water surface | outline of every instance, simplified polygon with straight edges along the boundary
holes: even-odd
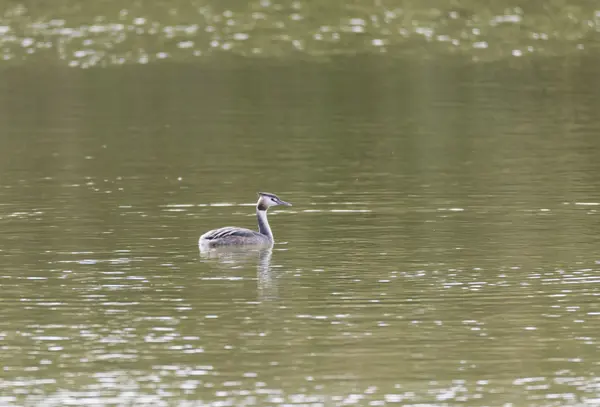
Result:
[[[477,65],[450,59],[420,62],[354,58],[339,64],[250,64],[246,66],[162,66],[85,71],[7,70],[0,94],[0,234],[1,273],[0,342],[3,355],[0,400],[3,405],[327,405],[567,405],[598,402],[599,263],[597,223],[600,185],[597,61],[563,62],[545,59],[529,65]],[[203,231],[228,224],[254,228],[256,191],[270,191],[295,205],[269,211],[277,243],[272,250],[200,254],[196,241]]]

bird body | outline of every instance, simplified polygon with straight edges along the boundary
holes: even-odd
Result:
[[[269,225],[267,217],[267,210],[272,206],[280,205],[291,206],[291,204],[282,200],[273,194],[260,192],[258,201],[256,207],[256,212],[259,230],[255,231],[244,228],[229,226],[211,230],[203,234],[198,241],[201,248],[210,248],[224,246],[239,246],[243,245],[264,246],[271,246],[274,242],[273,234]]]

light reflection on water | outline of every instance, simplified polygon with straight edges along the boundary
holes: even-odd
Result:
[[[526,11],[509,3],[497,8],[475,3],[458,7],[439,1],[423,6],[416,4],[400,8],[365,3],[359,7],[347,5],[321,9],[311,7],[310,2],[296,1],[287,7],[275,2],[263,1],[232,8],[220,3],[213,4],[209,1],[192,7],[186,2],[156,2],[151,8],[144,5],[124,5],[115,1],[105,1],[101,7],[70,7],[67,1],[61,6],[59,16],[37,7],[28,8],[22,4],[9,7],[0,19],[0,56],[4,61],[40,58],[60,62],[72,68],[87,68],[132,64],[145,65],[167,61],[193,63],[200,59],[213,60],[224,54],[248,57],[267,56],[278,58],[302,58],[320,61],[324,58],[361,53],[401,55],[405,53],[411,56],[441,52],[451,55],[462,54],[474,60],[514,59],[571,54],[583,55],[593,48],[598,22],[597,5],[592,2],[579,2],[577,7],[560,5],[555,7],[529,6]],[[547,19],[553,20],[551,25],[542,23]]]
[[[370,111],[341,97],[335,107],[319,105],[301,93],[291,111],[268,105],[231,116],[205,114],[198,120],[195,103],[172,96],[169,114],[154,105],[143,105],[145,94],[123,108],[128,120],[107,120],[113,99],[82,102],[91,122],[97,111],[107,115],[89,125],[92,136],[77,128],[78,139],[44,137],[61,115],[32,122],[30,109],[20,113],[26,118],[2,129],[19,135],[1,142],[0,237],[2,294],[0,312],[0,405],[150,404],[155,405],[417,405],[598,404],[597,378],[599,266],[594,218],[597,214],[597,137],[548,138],[548,134],[563,134],[560,122],[525,105],[515,112],[512,96],[500,92],[486,102],[502,120],[494,121],[475,105],[464,104],[458,91],[454,99],[400,116],[391,100]],[[266,186],[295,202],[292,210],[272,210],[269,218],[278,243],[270,250],[198,251],[197,238],[206,230],[228,224],[255,228],[254,193]],[[579,108],[580,131],[592,136],[599,130],[593,99],[568,94],[551,102],[569,101],[569,108]],[[435,115],[436,123],[454,123],[460,112],[470,124],[433,131],[418,113]],[[530,125],[530,134],[511,134],[514,122]],[[301,118],[298,127],[273,125],[273,120]],[[184,124],[166,134],[150,131],[165,128],[164,122]],[[533,153],[519,143],[523,137],[536,146]],[[141,143],[133,129],[149,129]],[[138,118],[128,109],[134,106],[144,113]],[[286,159],[264,162],[265,154]],[[391,121],[384,131],[372,124]],[[548,105],[549,111],[564,111],[563,106]],[[569,152],[557,161],[556,151]],[[458,149],[449,139],[466,144]],[[363,82],[350,80],[351,89]],[[322,100],[321,88],[312,90]]]
[[[207,259],[216,260],[217,264],[225,267],[225,271],[239,269],[244,269],[246,264],[251,263],[256,263],[257,297],[258,302],[278,299],[278,280],[282,271],[279,266],[272,267],[271,263],[274,248],[230,247],[216,248],[208,249],[201,247],[200,252],[201,259]],[[206,277],[206,279],[225,279],[234,280],[244,278],[239,276],[217,276],[215,277]],[[274,249],[277,251],[282,251],[286,249]]]

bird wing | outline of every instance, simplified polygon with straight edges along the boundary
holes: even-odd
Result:
[[[201,238],[208,240],[213,240],[228,237],[250,237],[254,236],[258,233],[249,229],[235,227],[224,227],[217,229],[206,232]]]

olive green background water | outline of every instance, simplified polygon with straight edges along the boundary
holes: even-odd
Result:
[[[71,42],[54,42],[38,60],[21,48],[0,67],[0,406],[116,405],[121,406],[295,406],[468,405],[557,406],[600,403],[600,237],[600,83],[593,28],[579,54],[576,36],[556,19],[546,47],[535,47],[529,56],[516,52],[521,39],[502,37],[483,59],[478,46],[455,52],[411,41],[403,52],[381,52],[347,42],[289,56],[276,45],[265,45],[265,58],[247,58],[252,48],[231,48],[231,55],[162,56],[160,62],[105,54],[93,69],[83,69],[62,52],[100,27]],[[256,191],[271,191],[295,206],[271,209],[269,218],[277,241],[272,251],[241,250],[200,255],[196,241],[204,231],[227,224],[255,228]],[[63,35],[75,17],[108,23],[98,10],[76,10],[60,24],[53,15],[15,6],[3,14],[0,37],[27,47],[40,43],[37,35]],[[469,1],[454,19],[468,26],[490,10],[467,11]],[[565,5],[567,20],[595,16],[590,2],[576,10]],[[438,17],[418,10],[404,11],[403,25]],[[143,26],[149,17],[138,10],[117,14]],[[504,22],[517,25],[543,12],[535,8],[514,12],[524,19]],[[125,43],[123,47],[143,53],[145,43]],[[304,25],[287,34],[304,35]],[[253,3],[250,11],[273,4]]]
[[[516,67],[501,63],[482,65],[443,58],[430,63],[358,57],[333,64],[253,64],[215,67],[163,66],[84,71],[6,69],[3,74],[0,161],[1,169],[0,200],[2,399],[4,405],[305,405],[383,405],[387,403],[446,405],[559,405],[598,401],[599,267],[597,208],[600,204],[598,61],[540,61]],[[253,204],[258,190],[275,192],[295,206],[270,212],[277,243],[272,252],[222,253],[202,258],[197,248],[198,235],[209,229],[230,224],[254,228]]]
[[[597,0],[500,0],[490,1],[468,0],[363,0],[341,1],[303,0],[168,0],[125,2],[118,0],[104,0],[93,2],[76,2],[72,0],[54,0],[50,2],[24,0],[0,2],[0,59],[3,65],[21,65],[24,61],[34,64],[52,64],[80,68],[116,66],[135,64],[144,65],[167,61],[179,62],[227,60],[232,57],[328,61],[335,56],[363,54],[385,55],[392,58],[402,55],[420,58],[437,55],[458,55],[476,62],[536,56],[577,58],[597,55],[600,50],[600,7]]]

